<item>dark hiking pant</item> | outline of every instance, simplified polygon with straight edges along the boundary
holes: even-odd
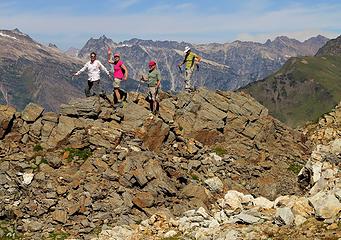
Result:
[[[99,96],[102,92],[100,84],[100,80],[96,80],[98,81],[88,81],[88,84],[86,88],[85,89],[85,93],[86,97],[97,96]]]

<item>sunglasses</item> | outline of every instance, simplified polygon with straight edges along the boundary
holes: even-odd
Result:
[[[96,58],[96,56],[90,56],[90,58]]]

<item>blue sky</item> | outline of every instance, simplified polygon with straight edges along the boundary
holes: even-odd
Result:
[[[284,35],[295,38],[301,41],[319,34],[332,38],[341,34],[341,0],[289,0],[285,1],[277,0],[181,0],[152,0],[148,1],[144,0],[60,0],[56,1],[40,0],[0,0],[0,29],[11,29],[18,28],[38,41],[45,43],[53,42],[62,49],[66,49],[71,46],[82,47],[90,37],[98,38],[103,34],[117,42],[134,38],[158,40],[172,40],[196,43],[218,42],[223,43],[238,40],[264,42],[277,36]]]

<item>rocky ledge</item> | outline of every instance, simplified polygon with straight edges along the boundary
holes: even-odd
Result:
[[[60,113],[47,112],[39,105],[31,103],[21,113],[8,106],[0,106],[0,236],[28,239],[159,239],[177,236],[201,239],[218,239],[216,234],[226,232],[227,236],[241,236],[259,230],[265,237],[265,226],[300,226],[311,219],[325,220],[326,225],[335,223],[338,213],[326,216],[312,204],[311,199],[320,191],[314,190],[311,197],[304,195],[317,184],[321,184],[314,173],[314,183],[309,180],[311,176],[302,170],[303,177],[297,182],[297,173],[307,163],[307,169],[314,168],[315,160],[311,156],[311,144],[306,143],[307,137],[300,132],[291,129],[269,115],[268,110],[244,93],[212,91],[201,89],[191,94],[183,93],[173,96],[166,93],[161,94],[160,115],[154,116],[148,111],[147,104],[140,95],[129,94],[134,101],[128,100],[122,108],[112,109],[110,100],[100,98],[74,99],[68,104],[62,105]],[[335,164],[326,166],[322,162],[321,169],[333,169],[332,179],[336,178]],[[332,194],[337,200],[336,190],[320,197],[329,199]],[[322,185],[321,191],[327,192]],[[244,224],[257,227],[250,228]]]

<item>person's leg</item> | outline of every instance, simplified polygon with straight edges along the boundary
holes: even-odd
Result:
[[[151,112],[154,113],[155,113],[156,109],[157,109],[156,94],[156,87],[151,87],[150,86],[149,91],[151,98]]]
[[[114,88],[114,92],[117,99],[117,102],[120,103],[121,101],[120,90],[120,86],[121,80],[117,78],[114,78],[113,86]]]
[[[100,80],[96,80],[98,81],[94,81],[93,84],[92,88],[93,94],[91,95],[99,96],[101,93]]]
[[[156,88],[154,97],[155,99],[154,112],[157,113],[159,112],[159,88]]]
[[[193,74],[193,70],[191,67],[190,69],[186,69],[185,72],[185,90],[191,90],[192,86],[191,85],[191,79]]]
[[[86,96],[86,97],[90,97],[91,96],[90,91],[93,85],[93,82],[89,81],[88,80],[87,85],[84,91]]]

